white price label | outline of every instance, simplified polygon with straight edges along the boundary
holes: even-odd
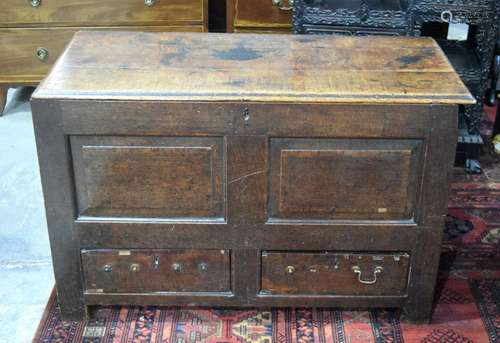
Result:
[[[460,23],[449,23],[449,25],[447,37],[448,40],[461,41],[466,41],[468,38],[469,30],[469,26],[468,24]]]

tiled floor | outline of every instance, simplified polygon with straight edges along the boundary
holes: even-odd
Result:
[[[29,89],[25,88],[10,89],[6,110],[0,120],[0,342],[30,342],[35,331],[54,282],[51,264],[44,209],[31,115],[28,99],[30,95]]]

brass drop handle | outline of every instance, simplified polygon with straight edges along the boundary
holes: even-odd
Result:
[[[38,47],[36,51],[36,56],[39,60],[43,62],[47,61],[49,53],[48,53],[47,49],[46,49],[42,47]]]
[[[272,0],[272,4],[277,7],[281,10],[286,11],[290,11],[294,8],[293,7],[294,0],[277,0]],[[288,2],[288,6],[286,5],[285,4],[286,1]]]
[[[28,2],[32,7],[36,7],[35,8],[40,6],[41,4],[41,0],[28,0]]]
[[[156,0],[144,0],[145,5],[149,7],[153,7],[156,3]]]
[[[353,266],[352,269],[354,273],[358,274],[358,280],[361,284],[370,285],[375,284],[377,281],[377,274],[381,273],[383,271],[383,267],[379,266],[375,267],[375,268],[373,272],[373,277],[370,279],[363,279],[362,276],[362,272],[360,267],[358,266]]]
[[[295,271],[295,267],[293,266],[287,266],[285,269],[287,274],[293,274]]]

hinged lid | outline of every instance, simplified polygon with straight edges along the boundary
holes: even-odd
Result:
[[[101,32],[100,31],[78,32],[49,75],[36,91],[34,98],[187,101],[251,101],[371,103],[431,103],[472,104],[474,100],[435,41],[429,38],[389,37],[356,37],[307,35],[174,33]]]

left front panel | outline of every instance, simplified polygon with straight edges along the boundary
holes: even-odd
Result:
[[[71,136],[71,143],[79,219],[89,219],[134,220],[138,219],[162,221],[180,221],[185,222],[202,220],[206,222],[225,222],[224,195],[224,168],[223,139],[219,137],[123,137],[101,136]]]

